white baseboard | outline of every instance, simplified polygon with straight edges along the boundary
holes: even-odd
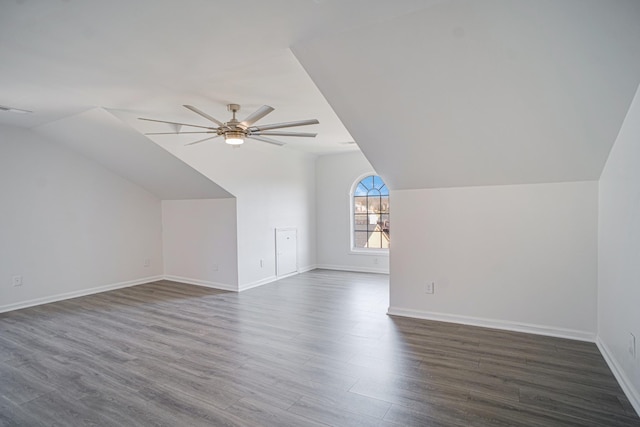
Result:
[[[267,284],[279,280],[290,277],[313,270],[317,268],[314,264],[309,266],[301,267],[297,271],[284,276],[270,276],[264,279],[259,280],[245,285],[241,285],[239,291],[241,292],[247,290]]]
[[[595,334],[585,331],[551,327],[546,326],[506,321],[457,315],[431,312],[418,310],[406,309],[398,307],[389,307],[387,314],[391,315],[438,321],[484,327],[519,332],[563,338],[589,342],[595,342]]]
[[[314,270],[314,269],[319,268],[315,265],[310,265],[308,266],[302,267],[298,269],[298,272],[299,274]]]
[[[277,276],[273,275],[263,279],[246,284],[242,285],[240,285],[239,290],[240,292],[248,290],[257,287],[273,282],[279,279]]]
[[[85,296],[122,288],[129,287],[161,280],[166,280],[206,287],[216,289],[237,292],[242,291],[257,287],[284,278],[282,277],[271,276],[264,279],[241,286],[239,289],[233,285],[222,283],[203,280],[171,275],[156,275],[133,280],[65,293],[58,294],[10,304],[0,305],[0,313],[12,311],[44,304]],[[301,268],[298,272],[290,274],[294,275],[312,270],[318,268],[314,265]]]
[[[236,292],[244,291],[253,288],[284,278],[282,277],[271,276],[264,279],[241,286],[240,289],[232,285],[223,283],[172,275],[158,275],[107,285],[49,296],[0,306],[0,313],[7,312],[39,305],[70,299],[113,290],[147,283],[161,280],[165,280],[222,290]],[[304,272],[312,270],[316,268],[315,266],[309,266],[302,269],[300,272]],[[290,275],[300,274],[297,272]]]
[[[180,276],[169,275],[165,275],[163,278],[166,280],[188,284],[221,290],[237,292],[239,290],[235,286],[223,283],[209,281],[198,279],[189,278]]]
[[[640,416],[640,392],[633,386],[631,381],[615,358],[613,357],[612,353],[606,344],[598,336],[596,339],[596,344],[623,391],[639,416]]]
[[[355,266],[332,265],[326,264],[318,264],[315,268],[319,269],[323,269],[340,271],[357,272],[368,273],[385,274],[389,274],[389,270],[382,268],[375,268]]]
[[[151,282],[161,280],[165,277],[160,275],[161,276],[153,276],[122,282],[81,290],[63,293],[6,305],[0,306],[0,313],[21,309],[54,302],[71,299],[112,290],[134,286]]]

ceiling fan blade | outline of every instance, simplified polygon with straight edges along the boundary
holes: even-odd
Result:
[[[161,132],[145,133],[145,135],[174,135],[179,134],[202,134],[217,133],[214,131],[188,131],[186,132]]]
[[[254,123],[261,119],[274,110],[271,106],[264,105],[247,117],[240,123],[247,127],[251,126]]]
[[[247,136],[248,139],[251,139],[260,141],[279,146],[281,146],[285,145],[285,143],[269,138],[258,136],[250,135],[252,136]]]
[[[140,120],[155,122],[170,124],[183,126],[187,126],[200,128],[207,129],[215,131],[218,128],[204,126],[189,124],[176,122],[159,120],[154,119],[142,118],[137,118]]]
[[[251,133],[251,135],[266,136],[285,136],[306,137],[313,137],[317,136],[317,133],[294,132],[270,131],[264,131],[260,132],[255,132]]]
[[[220,135],[216,135],[214,136],[205,138],[200,140],[185,144],[185,146],[193,145],[199,143],[212,139],[222,136]]]
[[[183,105],[184,107],[201,116],[215,123],[219,126],[224,126],[224,123],[214,118],[206,113],[202,111],[197,108],[190,105]]]
[[[315,119],[308,119],[310,120],[305,120],[290,122],[279,123],[273,124],[263,125],[250,127],[248,130],[252,132],[258,132],[266,130],[277,129],[291,127],[304,126],[308,125],[319,124],[319,121]]]

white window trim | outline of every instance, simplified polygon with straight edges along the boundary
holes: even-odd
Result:
[[[369,171],[357,177],[351,186],[349,194],[349,222],[350,226],[349,229],[350,233],[349,242],[350,242],[349,253],[356,255],[381,256],[389,256],[389,249],[377,248],[371,249],[355,248],[354,235],[354,220],[355,216],[353,198],[356,189],[361,180],[372,175],[380,176],[374,171]]]
[[[376,249],[366,249],[354,248],[352,247],[350,251],[351,254],[363,255],[368,256],[389,256],[389,249],[378,248]]]

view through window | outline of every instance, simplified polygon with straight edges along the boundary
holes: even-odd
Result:
[[[387,187],[381,178],[376,175],[370,175],[359,181],[355,188],[353,195],[353,245],[354,249],[388,249],[390,244],[389,231],[389,192]]]

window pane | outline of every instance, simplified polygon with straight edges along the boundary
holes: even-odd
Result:
[[[386,185],[383,185],[380,189],[380,191],[381,195],[386,196],[390,195],[389,194],[388,187],[387,189]]]
[[[368,233],[366,232],[360,232],[356,231],[354,235],[354,247],[357,248],[366,248],[367,241],[367,237]]]
[[[382,229],[382,231],[384,231],[388,233],[388,231],[390,227],[389,215],[387,214],[382,214],[380,220],[380,225]]]
[[[382,242],[381,248],[386,249],[388,249],[390,246],[390,239],[388,234],[384,233],[382,233],[382,238],[381,242]]]
[[[380,212],[383,213],[388,213],[389,211],[389,197],[387,196],[382,196],[381,199]]]
[[[355,197],[354,198],[354,213],[366,213],[367,211],[367,197],[365,196],[357,196]]]
[[[377,231],[375,232],[370,232],[368,238],[367,243],[367,247],[371,249],[379,249],[384,247],[383,244],[384,237],[382,232]]]
[[[366,196],[368,191],[368,189],[361,183],[359,183],[356,189],[355,194],[357,196]]]
[[[380,213],[380,209],[381,205],[379,197],[370,197],[368,201],[368,212],[371,213]]]
[[[382,183],[381,184],[381,179],[377,176],[372,176],[373,180],[373,182],[372,187],[377,189],[381,187]]]
[[[375,186],[373,182],[373,176],[369,176],[362,180],[369,190],[370,189],[375,188]]]
[[[381,232],[375,231],[377,232],[370,232],[368,238],[367,247],[371,249],[385,249],[389,248],[389,238],[388,234]]]
[[[367,231],[368,227],[368,215],[366,214],[356,214],[354,220],[354,230],[359,231]]]

